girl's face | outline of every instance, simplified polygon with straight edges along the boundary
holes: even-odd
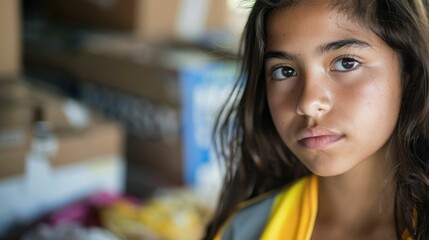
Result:
[[[286,145],[303,163],[312,172],[321,176],[332,176],[344,173],[365,161],[379,162],[385,159],[388,143],[397,122],[401,98],[401,72],[397,54],[370,30],[321,2],[317,3],[311,2],[273,11],[267,21],[267,45],[265,55],[265,68],[268,104],[276,129]]]

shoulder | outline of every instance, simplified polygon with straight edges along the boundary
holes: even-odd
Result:
[[[239,205],[238,209],[226,222],[217,236],[216,239],[223,240],[239,240],[243,239],[248,240],[258,239],[264,231],[274,212],[276,212],[279,205],[285,201],[285,196],[295,195],[297,193],[302,191],[303,187],[310,178],[311,177],[307,176],[293,182],[282,188],[268,192],[244,202]]]
[[[238,240],[245,239],[247,240],[256,239],[260,236],[263,231],[270,216],[271,210],[274,202],[280,191],[281,190],[276,190],[262,195],[244,202],[240,204],[237,211],[228,221],[220,239],[225,240]]]
[[[297,188],[297,186],[306,181],[309,177],[304,177],[280,189],[274,190],[261,195],[246,201],[240,204],[237,211],[231,216],[224,226],[223,231],[221,231],[221,236],[217,239],[226,240],[232,240],[230,239],[238,240],[245,239],[247,240],[258,239],[264,231],[271,216],[277,207],[276,206],[285,195]]]

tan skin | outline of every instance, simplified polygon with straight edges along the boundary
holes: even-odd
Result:
[[[284,142],[309,170],[319,176],[319,189],[318,212],[313,232],[312,239],[395,239],[394,206],[394,189],[391,178],[392,164],[387,157],[390,139],[398,118],[401,97],[400,76],[400,67],[397,54],[371,31],[328,6],[325,1],[305,1],[299,5],[274,11],[267,20],[267,43],[265,67],[268,105],[276,128]]]

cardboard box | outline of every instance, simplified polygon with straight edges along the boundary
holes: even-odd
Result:
[[[0,79],[0,179],[9,178],[15,176],[23,175],[25,171],[25,159],[31,148],[31,142],[33,135],[32,123],[33,121],[35,105],[31,97],[31,91],[20,81],[15,78]]]
[[[31,88],[23,82],[23,79],[18,77],[1,77],[0,80],[0,98],[4,101],[19,99],[25,99],[30,97],[31,93]]]
[[[56,167],[73,164],[97,157],[113,155],[117,154],[121,155],[123,154],[124,134],[122,129],[119,124],[109,121],[99,119],[95,119],[88,128],[78,131],[72,129],[55,132],[53,136],[56,143],[56,148],[50,157],[50,162],[53,167]]]
[[[94,115],[85,127],[76,127],[77,117],[80,113],[76,105],[68,105],[66,98],[16,80],[0,81],[0,203],[0,236],[10,227],[17,223],[26,223],[58,207],[86,196],[96,191],[123,192],[125,182],[125,163],[123,154],[124,134],[120,125],[104,118]]]
[[[123,155],[124,135],[122,128],[115,122],[98,119],[92,122],[90,126],[82,130],[71,129],[58,131],[54,131],[50,134],[43,137],[43,139],[38,139],[34,134],[34,129],[32,125],[16,127],[0,128],[0,179],[3,179],[24,174],[26,166],[25,161],[28,155],[35,151],[38,151],[48,156],[50,166],[54,168],[74,164],[95,158],[113,155]]]
[[[141,48],[141,52],[128,49],[121,51],[108,50],[104,48],[97,51],[87,51],[67,56],[66,55],[44,54],[44,61],[60,65],[77,75],[79,78],[89,80],[102,86],[106,86],[137,98],[136,102],[144,102],[149,100],[157,104],[141,105],[141,112],[145,111],[151,113],[155,106],[164,105],[174,108],[183,117],[177,121],[182,125],[177,127],[176,132],[182,134],[177,138],[184,150],[184,155],[177,159],[167,156],[160,151],[155,151],[151,149],[158,149],[149,142],[155,138],[148,138],[132,145],[127,151],[133,159],[139,159],[146,166],[150,166],[155,169],[162,168],[153,164],[165,165],[163,170],[167,172],[171,170],[165,167],[173,160],[182,164],[180,170],[176,167],[175,173],[182,173],[186,183],[192,185],[198,182],[199,168],[215,160],[215,154],[210,143],[213,123],[220,106],[226,98],[234,83],[238,72],[234,61],[228,61],[200,51],[176,48],[151,49]],[[133,106],[134,100],[127,104],[109,98],[110,105],[125,106],[120,109],[108,109],[111,114],[120,114],[129,106]],[[86,95],[99,99],[97,91],[91,89]],[[162,148],[162,139],[155,139],[154,143]],[[152,119],[158,119],[154,113]],[[132,117],[142,117],[137,114]],[[140,112],[134,110],[129,113]],[[157,128],[145,129],[149,131]],[[150,149],[145,151],[140,149]]]
[[[32,101],[36,103],[35,116],[35,121],[44,121],[49,123],[51,128],[55,131],[73,129],[77,130],[86,128],[91,123],[93,115],[87,107],[73,99],[59,95],[51,91],[39,88],[33,88],[32,97]]]
[[[34,113],[34,106],[29,104],[28,102],[18,102],[7,104],[3,103],[0,104],[0,129],[5,128],[21,126],[30,126],[33,121]]]
[[[26,223],[64,205],[99,191],[105,191],[115,193],[121,193],[125,188],[125,163],[122,149],[124,138],[121,127],[117,124],[108,120],[97,119],[86,129],[55,132],[42,138],[35,138],[31,133],[33,129],[28,129],[22,137],[24,143],[12,145],[10,140],[13,136],[9,137],[7,149],[3,149],[0,142],[0,203],[0,236],[10,227],[18,223]],[[0,132],[0,140],[5,134]]]
[[[2,78],[0,81],[0,129],[10,128],[17,127],[28,127],[32,124],[37,103],[34,100],[33,95],[31,91],[32,89],[26,84],[22,80],[18,80],[18,78]]]
[[[86,27],[104,29],[127,30],[133,32],[137,36],[146,40],[155,41],[162,39],[175,38],[188,39],[188,40],[201,38],[207,32],[214,29],[224,28],[228,28],[228,8],[226,0],[64,0],[60,1],[52,0],[46,0],[48,10],[53,20]]]
[[[13,126],[29,126],[36,121],[48,121],[53,130],[58,130],[72,128],[80,128],[85,126],[85,117],[87,122],[90,122],[91,115],[86,108],[70,98],[66,98],[54,92],[30,84],[19,78],[9,78],[6,80],[0,80],[0,128],[5,128]],[[73,120],[78,117],[83,119]],[[78,120],[82,122],[77,123]]]
[[[114,123],[101,123],[91,128],[91,131],[83,131],[85,128],[84,120],[89,124],[89,117],[78,120],[72,120],[82,114],[79,109],[72,100],[67,99],[43,89],[34,87],[22,80],[14,79],[0,80],[0,179],[6,178],[23,174],[25,170],[25,159],[33,147],[33,140],[36,134],[35,124],[40,121],[46,124],[50,131],[71,135],[75,132],[83,133],[77,136],[83,139],[70,140],[70,138],[65,138],[64,142],[59,149],[57,158],[62,160],[56,160],[53,165],[60,165],[64,163],[71,162],[71,156],[76,156],[78,160],[100,155],[102,152],[99,148],[93,147],[90,154],[84,151],[76,151],[78,150],[75,142],[85,141],[89,144],[96,144],[94,132],[101,131],[106,131],[106,139],[110,145],[105,146],[111,149],[103,153],[119,152],[120,148],[116,147],[120,138],[118,127],[110,126]],[[60,135],[58,139],[62,140],[64,135]],[[65,150],[71,148],[72,152]],[[67,108],[74,108],[68,111]],[[75,123],[80,120],[79,124]],[[98,139],[102,138],[97,135]]]
[[[0,75],[11,76],[18,76],[20,72],[21,64],[21,39],[20,32],[21,34],[20,19],[20,1],[12,0],[4,0],[0,2],[0,27],[1,31],[0,44]]]
[[[39,51],[33,50],[28,56],[28,62],[36,67],[43,63],[44,67],[48,66],[54,69],[59,69],[78,79],[99,84],[108,87],[122,91],[126,93],[178,108],[180,108],[181,103],[180,94],[180,83],[179,79],[180,70],[189,65],[199,66],[220,58],[204,51],[200,49],[192,48],[183,48],[171,46],[147,45],[137,45],[126,48],[117,47],[115,44],[108,43],[102,48],[93,48],[92,46],[87,49],[71,53],[60,51]],[[122,44],[127,44],[134,45],[131,40],[124,39]],[[37,49],[36,45],[33,49]]]
[[[78,119],[80,115],[84,115],[74,101],[60,96],[47,90],[35,87],[21,80],[14,79],[0,80],[0,180],[26,175],[26,158],[35,148],[35,140],[37,136],[37,124],[48,124],[45,134],[50,134],[38,137],[51,137],[50,146],[52,150],[49,157],[51,167],[55,168],[80,162],[99,157],[123,154],[123,132],[121,127],[116,123],[97,117],[85,116]]]
[[[228,28],[229,20],[229,12],[226,0],[141,0],[137,2],[136,25],[135,30],[136,36],[146,39],[153,40],[171,38],[176,38],[186,40],[197,40],[201,38],[210,31]]]
[[[60,1],[54,0],[46,0],[46,5],[50,15],[55,20],[70,24],[78,25],[87,27],[91,27],[109,29],[130,30],[134,28],[135,8],[136,10],[137,0],[64,0]]]
[[[0,128],[0,179],[11,178],[9,177],[23,175],[25,171],[25,160],[31,148],[31,141],[32,139],[31,128],[20,127]]]

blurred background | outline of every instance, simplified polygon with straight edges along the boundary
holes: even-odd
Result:
[[[211,133],[217,113],[231,90],[237,75],[237,55],[240,36],[252,1],[234,0],[1,0],[0,8],[0,239],[200,239],[218,198],[222,173],[211,140]]]

